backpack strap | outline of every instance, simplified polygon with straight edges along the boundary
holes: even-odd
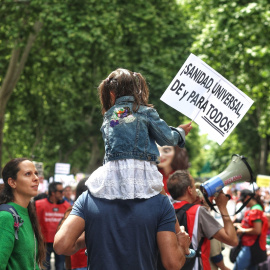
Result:
[[[196,253],[196,257],[201,257],[201,248],[203,243],[205,239],[205,237],[202,237],[197,248]]]
[[[185,204],[179,208],[175,209],[177,218],[178,218],[179,224],[185,227],[186,232],[190,233],[189,232],[187,225],[187,218],[186,213],[191,207],[196,206],[198,207],[198,205],[191,204],[187,203],[188,204]]]
[[[205,237],[202,237],[200,240],[199,244],[196,251],[196,257],[199,258],[201,257],[201,248],[203,243],[205,239]],[[201,266],[200,262],[198,262],[199,268],[199,270],[201,270]]]
[[[18,235],[19,229],[23,224],[24,222],[18,214],[16,210],[13,206],[6,204],[1,204],[0,207],[0,211],[6,211],[12,214],[12,215],[14,219],[15,238],[17,240],[19,240]]]
[[[201,247],[204,241],[205,237],[203,237],[201,238],[196,251],[196,257],[201,257]],[[193,206],[195,205],[193,204],[186,204],[180,208],[182,211],[186,212],[189,209]],[[184,218],[185,220],[185,224],[187,224],[187,221],[186,214],[185,212],[185,216]],[[186,228],[187,230],[189,229],[187,228]]]
[[[185,204],[179,208],[175,209],[176,211],[176,215],[180,224],[185,227],[186,232],[188,232],[187,222],[187,218],[186,211],[187,211],[192,207],[198,205],[190,204]],[[182,269],[192,269],[195,263],[196,258],[200,258],[201,256],[201,248],[203,243],[205,239],[205,237],[202,237],[198,245],[197,250],[195,250],[196,254],[192,263],[190,262],[191,263]],[[199,270],[201,270],[200,262],[199,264],[198,262],[199,268]],[[191,242],[190,247],[191,248],[193,249],[193,246]]]

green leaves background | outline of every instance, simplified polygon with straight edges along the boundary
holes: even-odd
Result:
[[[104,149],[100,131],[102,120],[97,93],[97,86],[112,70],[121,67],[142,73],[147,79],[150,90],[150,103],[154,104],[160,115],[169,125],[175,126],[190,121],[182,115],[159,100],[168,85],[191,52],[201,58],[254,100],[254,104],[249,111],[222,146],[207,140],[206,136],[200,135],[198,127],[194,123],[194,128],[188,136],[186,145],[190,157],[192,174],[196,176],[206,162],[210,162],[213,174],[218,173],[226,167],[233,153],[246,155],[255,173],[269,174],[269,94],[269,43],[268,38],[270,18],[269,1],[185,0],[181,1],[153,0],[144,1],[106,0],[94,1],[90,0],[64,1],[49,0],[15,1],[11,0],[0,2],[0,141],[0,164],[4,165],[10,158],[24,156],[45,163],[45,178],[53,175],[55,162],[71,162],[72,173],[83,172],[89,173],[102,164]],[[4,84],[8,68],[16,52],[18,56],[14,66],[19,67],[22,62],[31,35],[36,35],[25,61],[22,70],[17,79],[13,71],[9,85]]]

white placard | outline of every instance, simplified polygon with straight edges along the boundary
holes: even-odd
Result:
[[[43,162],[41,162],[33,161],[34,164],[38,172],[39,177],[43,177],[44,175],[44,169]]]
[[[55,174],[54,177],[54,181],[56,182],[60,182],[63,184],[63,188],[64,187],[68,185],[72,185],[76,184],[76,181],[73,174],[67,175],[59,174]]]
[[[63,174],[67,175],[70,174],[70,164],[66,163],[56,163],[55,166],[55,174]]]
[[[180,112],[184,114],[198,124],[202,132],[206,133],[215,141],[220,145],[224,142],[249,109],[253,103],[251,99],[216,71],[193,54],[190,55],[162,96],[161,100]]]

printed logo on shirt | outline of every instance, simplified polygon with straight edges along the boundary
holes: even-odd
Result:
[[[50,223],[54,222],[59,223],[62,218],[63,218],[64,214],[64,213],[49,212],[45,212],[45,222],[50,222]],[[59,209],[57,208],[53,208],[53,210],[59,211]]]
[[[55,207],[54,209],[53,207],[53,212],[58,212],[59,210],[59,208]]]

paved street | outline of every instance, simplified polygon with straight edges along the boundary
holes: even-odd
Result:
[[[230,269],[233,269],[234,264],[230,262],[229,257],[230,247],[227,245],[225,245],[225,249],[222,253],[224,258],[224,262],[226,266]]]

